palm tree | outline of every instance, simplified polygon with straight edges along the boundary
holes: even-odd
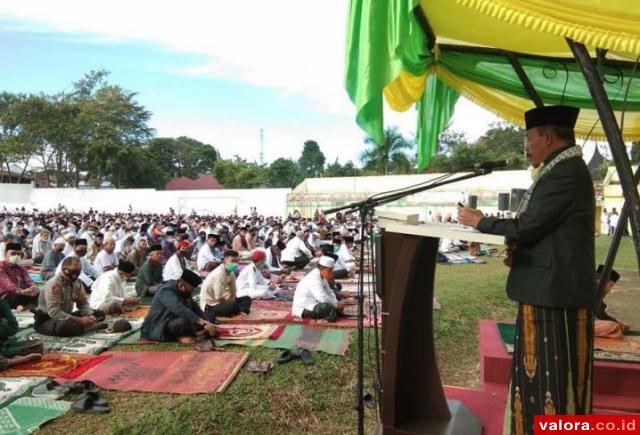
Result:
[[[365,169],[374,169],[379,173],[387,175],[391,172],[400,173],[407,173],[411,172],[412,164],[409,157],[405,154],[405,150],[412,149],[414,146],[413,142],[404,137],[398,129],[398,127],[387,127],[385,130],[385,139],[382,145],[379,145],[370,138],[365,138],[365,144],[369,146],[360,155],[360,159],[363,164]]]

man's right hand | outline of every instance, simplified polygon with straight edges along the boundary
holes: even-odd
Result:
[[[97,319],[92,315],[88,315],[90,316],[85,316],[78,318],[84,327],[93,325],[97,323]]]

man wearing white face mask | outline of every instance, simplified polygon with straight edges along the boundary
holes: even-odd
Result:
[[[26,269],[18,264],[22,259],[22,252],[20,244],[16,243],[9,243],[6,245],[5,260],[0,262],[0,295],[9,305],[13,309],[22,309],[37,305],[39,291],[31,279]]]

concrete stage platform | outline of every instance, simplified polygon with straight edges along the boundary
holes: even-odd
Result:
[[[640,364],[596,361],[594,372],[594,409],[599,410],[609,410],[640,413]],[[480,369],[483,390],[490,392],[506,391],[510,373],[512,356],[508,353],[500,337],[497,327],[497,322],[490,320],[480,320],[479,325],[479,347]]]

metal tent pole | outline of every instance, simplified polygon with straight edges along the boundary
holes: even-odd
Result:
[[[619,220],[613,235],[609,249],[603,267],[603,271],[598,281],[597,286],[598,302],[604,294],[604,288],[607,282],[615,261],[617,252],[623,235],[624,235],[627,225],[627,221],[629,214],[629,207],[627,202],[625,202],[620,213]],[[634,181],[637,185],[640,180],[640,167],[639,165],[634,176]]]
[[[629,158],[627,154],[622,134],[614,114],[612,107],[594,63],[588,51],[584,45],[567,38],[567,42],[573,53],[578,64],[581,69],[595,104],[605,133],[608,141],[620,180],[625,200],[625,204],[628,208],[639,271],[640,273],[640,196],[633,175]]]

